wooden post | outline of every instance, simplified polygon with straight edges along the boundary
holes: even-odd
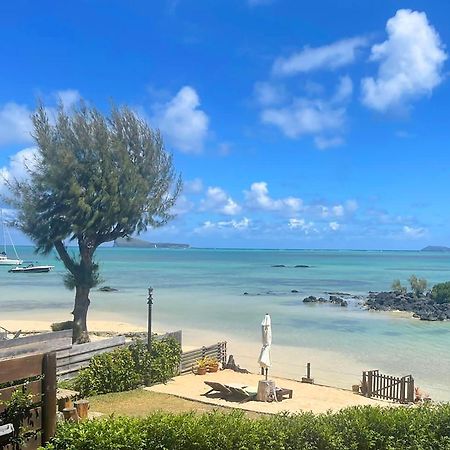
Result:
[[[71,407],[69,408],[64,408],[62,412],[63,412],[64,420],[66,421],[70,421],[77,422],[80,420],[79,419],[76,407]]]
[[[46,353],[43,358],[42,369],[44,377],[42,383],[43,402],[42,405],[42,437],[43,443],[47,442],[50,438],[54,436],[56,429],[56,413],[57,409],[56,392],[57,387],[56,374],[56,352]]]
[[[410,376],[410,379],[408,385],[408,399],[407,397],[408,402],[414,402],[415,398],[414,380],[412,376]]]
[[[89,402],[88,400],[79,400],[73,403],[76,409],[78,416],[80,420],[86,419],[88,418]]]
[[[372,391],[373,375],[372,371],[368,371],[367,378],[367,397],[369,397],[369,399],[372,395]]]
[[[400,396],[400,401],[401,403],[405,403],[406,396],[405,393],[406,381],[404,377],[401,378]]]
[[[314,379],[311,378],[311,365],[308,361],[306,368],[306,372],[307,371],[306,377],[302,377],[302,383],[314,384]]]

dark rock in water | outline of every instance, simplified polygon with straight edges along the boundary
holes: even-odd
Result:
[[[294,268],[309,268],[311,267],[307,265],[303,265],[301,264],[299,265],[295,265]]]
[[[450,319],[450,304],[439,304],[434,301],[429,294],[426,295],[416,296],[412,293],[390,292],[370,292],[365,302],[365,306],[372,310],[387,311],[401,311],[413,313],[413,317],[428,321],[440,321]]]
[[[294,289],[290,291],[292,292],[290,293],[299,293],[299,291]]]
[[[270,267],[279,268],[284,268],[287,266],[283,264],[276,264],[278,265],[273,265]]]
[[[118,289],[110,287],[111,286],[104,286],[98,289],[98,290],[102,292],[117,292],[118,290]]]
[[[348,305],[347,301],[344,300],[338,297],[330,296],[330,299],[328,300],[322,297],[316,298],[318,297],[313,296],[309,296],[303,299],[304,304],[305,303],[327,303],[334,304],[342,306],[346,306]]]
[[[249,295],[248,292],[244,292],[243,295]]]

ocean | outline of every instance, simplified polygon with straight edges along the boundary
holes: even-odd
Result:
[[[347,308],[333,305],[306,305],[301,300],[308,295],[325,296],[327,292],[345,292],[355,296],[366,295],[369,291],[388,290],[393,280],[399,278],[405,285],[411,273],[426,278],[430,284],[450,280],[450,254],[438,253],[387,251],[344,251],[207,249],[144,249],[100,248],[97,253],[104,285],[116,288],[119,292],[105,293],[94,289],[91,295],[91,312],[97,316],[116,317],[123,321],[146,326],[147,289],[150,285],[154,290],[153,316],[156,326],[172,330],[178,329],[189,330],[188,336],[203,335],[223,337],[232,342],[249,343],[245,346],[234,345],[245,354],[236,353],[237,358],[250,364],[258,358],[256,353],[260,337],[260,323],[266,311],[272,316],[274,370],[283,375],[297,378],[304,374],[304,365],[311,359],[315,381],[348,387],[360,380],[362,370],[376,369],[391,375],[413,375],[418,385],[438,400],[450,400],[450,322],[428,322],[416,320],[401,314],[369,311],[361,308],[358,300],[352,300]],[[0,318],[21,317],[28,320],[46,315],[67,321],[73,302],[73,293],[65,289],[62,282],[64,268],[54,255],[48,257],[36,256],[32,247],[17,247],[21,259],[56,265],[55,270],[47,274],[9,274],[6,267],[0,267]]]

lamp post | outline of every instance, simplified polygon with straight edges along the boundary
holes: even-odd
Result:
[[[148,303],[147,301],[148,307],[148,330],[147,347],[150,354],[151,352],[151,348],[152,328],[152,315],[153,295],[153,288],[149,286],[148,291]]]

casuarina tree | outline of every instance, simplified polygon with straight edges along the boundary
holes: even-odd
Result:
[[[87,316],[90,300],[90,290],[99,283],[99,267],[94,257],[97,249],[101,244],[134,234],[138,234],[149,228],[161,227],[173,218],[171,211],[181,190],[181,178],[175,171],[171,155],[166,152],[160,133],[150,128],[146,122],[126,107],[112,107],[110,115],[105,115],[81,102],[76,109],[67,113],[61,105],[55,118],[50,119],[45,107],[40,105],[32,116],[34,128],[33,135],[37,148],[36,160],[27,167],[28,175],[24,181],[16,180],[10,183],[11,196],[7,201],[18,210],[17,227],[33,240],[39,253],[47,254],[55,250],[67,269],[64,282],[67,287],[76,291],[73,313],[73,340],[78,343],[88,341]]]

